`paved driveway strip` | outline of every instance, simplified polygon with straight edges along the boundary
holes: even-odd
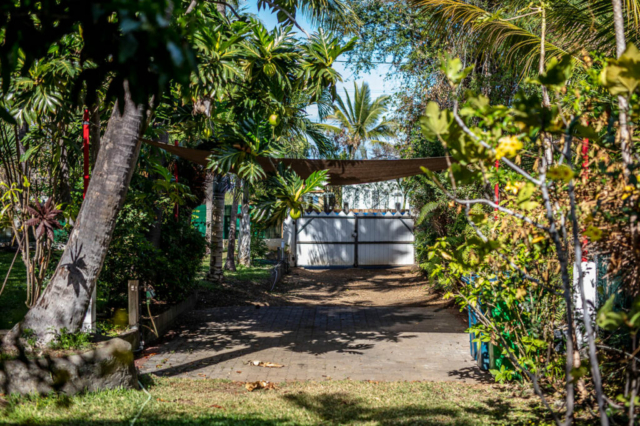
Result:
[[[406,380],[452,381],[477,382],[487,377],[479,372],[469,354],[469,337],[464,332],[465,326],[453,311],[445,308],[429,307],[407,308],[387,307],[285,306],[281,307],[232,307],[205,309],[190,313],[177,330],[178,336],[163,345],[141,366],[141,372],[172,377],[207,378],[220,378],[242,381],[268,380],[274,382],[293,380],[317,380],[342,379],[387,381]],[[250,365],[250,360],[283,364],[284,368],[267,368]]]

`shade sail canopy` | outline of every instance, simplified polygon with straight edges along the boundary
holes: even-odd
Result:
[[[258,162],[267,173],[275,171],[279,163],[283,163],[285,167],[291,167],[300,177],[305,179],[315,171],[328,170],[329,181],[330,185],[349,185],[371,183],[403,178],[422,174],[421,166],[432,171],[440,171],[447,168],[447,157],[432,157],[428,158],[388,160],[324,160],[265,158],[259,158]],[[209,163],[208,158],[212,153],[210,151],[179,147],[163,143],[142,139],[146,143],[163,149],[181,158],[205,166]]]

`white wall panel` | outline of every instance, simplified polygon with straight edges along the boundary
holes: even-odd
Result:
[[[358,266],[381,266],[388,265],[392,266],[411,265],[415,264],[414,255],[414,244],[367,244],[358,246]]]
[[[298,244],[298,251],[297,262],[298,266],[352,266],[354,263],[354,244]]]
[[[380,218],[372,218],[362,219],[358,218],[359,241],[414,241],[413,231],[413,220],[408,218],[396,218],[392,219]]]
[[[354,241],[353,233],[355,232],[355,218],[351,217],[330,218],[316,217],[310,218],[304,217],[299,219],[298,228],[299,231],[298,236],[298,242],[350,242]]]

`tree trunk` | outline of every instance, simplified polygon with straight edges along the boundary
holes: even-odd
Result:
[[[66,147],[63,139],[62,138],[59,140],[60,152],[60,165],[59,182],[59,186],[60,194],[59,201],[66,204],[70,204],[72,200],[71,195],[71,191],[69,171],[68,160],[68,155]]]
[[[90,143],[89,147],[90,151],[90,165],[93,170],[97,159],[100,148],[101,128],[100,108],[100,104],[97,100],[91,110],[89,131],[90,135]]]
[[[544,132],[542,136],[544,155],[543,167],[541,171],[545,172],[553,164],[553,143],[550,133]],[[543,74],[545,70],[546,52],[546,12],[543,6],[542,8],[541,39],[540,47],[539,70],[539,74]],[[542,85],[542,106],[546,108],[551,108],[550,100],[547,88]]]
[[[235,258],[236,227],[238,206],[239,202],[239,190],[240,180],[236,175],[235,180],[235,187],[233,193],[233,199],[231,207],[230,220],[227,255],[225,266],[225,270],[236,271]]]
[[[633,163],[630,148],[630,136],[628,126],[628,117],[627,117],[629,106],[627,98],[622,95],[618,95],[619,111],[620,143],[621,144],[622,158],[625,165],[624,172],[626,178],[630,173],[629,166]],[[616,40],[616,57],[619,58],[626,51],[626,42],[624,30],[624,24],[623,5],[621,0],[612,0],[613,10],[613,17]]]
[[[214,175],[208,172],[205,182],[205,191],[206,223],[205,238],[207,243],[206,254],[210,255],[211,251],[211,247],[212,241],[211,237],[212,233],[212,222],[213,200],[213,195]]]
[[[102,267],[112,236],[118,214],[123,204],[136,163],[140,149],[139,140],[143,116],[142,106],[136,106],[131,99],[128,88],[128,83],[125,82],[125,108],[121,115],[116,101],[108,126],[86,197],[77,218],[76,224],[55,272],[50,282],[35,306],[29,310],[22,323],[16,326],[8,336],[9,341],[19,333],[21,329],[31,329],[37,337],[39,344],[48,344],[54,337],[56,332],[63,327],[72,332],[79,330],[86,313],[97,277]]]
[[[150,228],[147,236],[149,241],[156,249],[160,249],[161,245],[163,214],[163,210],[159,204],[156,202],[153,208],[155,217],[153,223]],[[167,144],[169,143],[169,134],[165,131],[159,136],[159,142]],[[153,173],[149,176],[152,181],[160,178],[161,176],[157,173]],[[165,166],[165,162],[163,158],[160,162],[162,166]],[[159,148],[152,148],[153,151],[157,151]]]
[[[249,191],[249,184],[244,180],[243,185],[242,210],[241,211],[242,215],[241,220],[241,238],[239,250],[239,260],[240,264],[246,267],[251,266],[250,246],[251,242],[251,228],[249,202],[250,198]]]
[[[224,188],[224,177],[216,174],[213,184],[213,198],[211,216],[211,244],[210,265],[206,280],[214,282],[219,282],[223,280],[222,258],[223,254],[223,223],[225,203],[224,198],[225,193]]]

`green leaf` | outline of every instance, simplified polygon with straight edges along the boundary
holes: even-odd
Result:
[[[547,173],[547,177],[552,180],[557,181],[562,181],[568,183],[574,177],[574,173],[572,169],[566,164],[555,166],[549,169]]]
[[[24,154],[22,154],[20,158],[20,162],[27,162],[40,147],[42,145],[35,145],[37,146],[33,146],[27,150]]]
[[[451,58],[447,53],[441,63],[441,69],[447,77],[449,83],[452,88],[456,88],[467,76],[473,69],[473,66],[470,66],[463,69],[463,64],[459,58]]]
[[[557,90],[561,89],[565,84],[566,81],[572,76],[574,64],[570,55],[564,55],[559,62],[557,57],[553,57],[549,62],[544,73],[539,76],[539,81],[544,85],[552,89]]]
[[[612,331],[618,328],[623,324],[626,317],[626,314],[613,311],[614,303],[615,299],[615,295],[612,295],[605,303],[600,309],[597,314],[596,322],[599,327],[607,330]]]
[[[640,81],[640,53],[634,44],[630,43],[622,56],[616,60],[611,60],[609,64],[604,68],[600,75],[600,83],[609,90],[612,95],[625,95],[630,96],[636,89]]]
[[[537,202],[531,200],[532,197],[536,189],[536,186],[529,182],[528,182],[518,191],[518,195],[516,201],[519,207],[520,208],[528,211],[531,210],[539,205]]]
[[[452,164],[450,169],[456,181],[457,182],[462,185],[471,184],[475,182],[479,182],[482,180],[482,176],[481,171],[477,170],[472,170],[458,163]]]
[[[596,142],[601,140],[601,138],[593,127],[589,126],[585,126],[577,123],[574,127],[575,135],[582,138],[586,138],[592,141]]]
[[[425,112],[425,115],[419,119],[423,133],[426,139],[434,140],[443,135],[448,133],[449,126],[452,120],[452,117],[449,111],[440,111],[438,104],[436,102],[430,101],[427,105]]]

